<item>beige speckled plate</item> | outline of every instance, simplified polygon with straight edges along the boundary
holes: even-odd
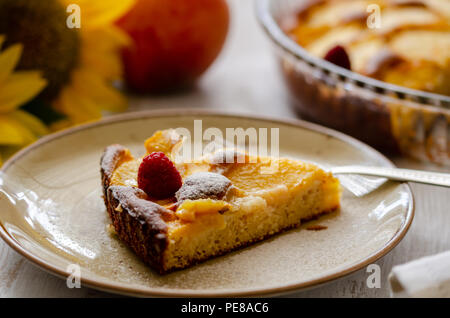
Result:
[[[125,144],[136,154],[144,154],[143,141],[157,129],[184,127],[192,129],[194,119],[203,119],[203,128],[218,127],[225,131],[225,127],[278,127],[280,131],[280,155],[303,159],[329,165],[360,164],[392,166],[387,159],[371,148],[347,136],[312,124],[299,121],[284,121],[192,110],[170,110],[127,114],[110,118],[104,121],[72,129],[46,137],[17,154],[3,166],[0,176],[0,234],[9,245],[28,259],[50,272],[63,277],[68,275],[68,264],[80,264],[83,285],[123,294],[146,296],[236,296],[273,295],[316,285],[342,276],[368,265],[388,252],[400,241],[407,231],[413,218],[413,197],[407,184],[389,182],[363,198],[356,198],[347,191],[343,193],[341,210],[295,229],[262,242],[190,268],[161,277],[147,267],[115,237],[110,236],[106,230],[108,219],[101,196],[99,162],[104,147],[113,143]],[[312,224],[324,225],[328,229],[320,231],[310,231],[305,228]]]

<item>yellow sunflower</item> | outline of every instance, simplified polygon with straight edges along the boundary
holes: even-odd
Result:
[[[52,125],[55,129],[88,121],[99,119],[105,111],[123,111],[127,106],[127,100],[115,86],[122,75],[122,68],[120,49],[131,42],[129,38],[114,25],[114,21],[121,16],[133,5],[135,0],[49,0],[41,1],[19,0],[0,0],[0,33],[7,33],[7,44],[22,43],[24,47],[23,55],[18,65],[19,69],[40,69],[48,84],[39,97],[65,118]],[[67,21],[74,3],[80,7],[80,28],[68,28]]]
[[[135,1],[133,0],[59,0],[65,8],[71,4],[78,4],[81,10],[80,49],[79,63],[72,73],[71,82],[63,88],[60,94],[53,104],[61,112],[68,116],[72,122],[77,123],[100,118],[103,110],[110,111],[123,111],[127,105],[127,99],[111,85],[116,80],[121,79],[122,71],[120,52],[121,47],[129,45],[130,40],[121,30],[114,25],[114,21],[126,12]]]
[[[21,44],[15,44],[0,52],[0,167],[3,158],[7,157],[18,149],[34,141],[41,136],[48,133],[46,126],[37,118],[30,114],[24,111],[19,109],[19,107],[37,95],[46,85],[46,80],[41,76],[40,72],[34,71],[27,71],[13,72],[21,56],[22,48]],[[0,50],[5,40],[5,36],[0,34]]]

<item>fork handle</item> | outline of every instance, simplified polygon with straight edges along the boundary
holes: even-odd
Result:
[[[352,166],[341,166],[332,168],[332,174],[355,174],[373,176],[384,177],[391,180],[415,182],[446,187],[450,187],[450,173],[445,173],[431,172],[418,170],[394,168],[380,167]]]

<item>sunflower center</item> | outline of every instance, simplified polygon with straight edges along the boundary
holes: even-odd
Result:
[[[24,47],[23,53],[17,69],[28,70],[41,70],[49,85],[42,94],[45,98],[50,99],[56,96],[64,85],[69,81],[71,72],[78,63],[80,52],[80,38],[76,29],[69,29],[66,25],[67,16],[64,8],[58,0],[31,1],[27,0],[0,0],[0,34],[6,35],[5,47],[17,43],[22,43]]]

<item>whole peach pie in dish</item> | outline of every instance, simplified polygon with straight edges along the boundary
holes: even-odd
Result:
[[[185,268],[194,264],[264,239],[285,230],[299,226],[302,222],[336,210],[339,206],[341,192],[338,180],[329,173],[312,164],[286,158],[255,157],[234,149],[221,149],[190,162],[177,162],[173,157],[173,150],[183,144],[183,138],[172,129],[157,132],[145,142],[146,154],[143,158],[134,158],[128,149],[120,145],[112,145],[106,148],[101,159],[101,172],[104,200],[115,232],[143,261],[162,274],[178,269]]]
[[[258,0],[257,5],[258,18],[266,33],[276,46],[276,54],[284,80],[290,94],[290,101],[302,118],[349,134],[385,152],[408,155],[421,160],[450,166],[450,0]]]
[[[299,10],[294,26],[286,27],[289,35],[310,53],[325,60],[338,46],[346,51],[350,64],[341,56],[329,59],[333,63],[364,75],[390,83],[414,89],[450,96],[450,1],[446,0],[323,0],[319,1],[310,1]]]

